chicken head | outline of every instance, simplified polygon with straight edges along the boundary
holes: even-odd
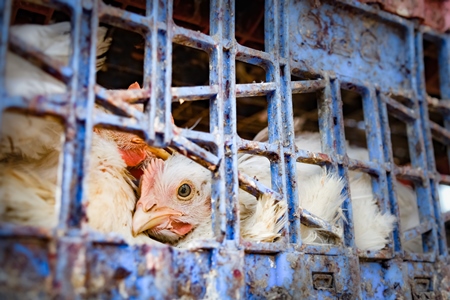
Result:
[[[137,235],[142,232],[147,232],[151,237],[163,242],[174,243],[192,231],[198,226],[211,219],[211,206],[210,202],[211,194],[211,173],[193,161],[187,160],[181,154],[174,154],[165,161],[158,159],[151,160],[145,170],[141,179],[140,198],[136,205],[136,210],[133,219],[133,234]]]

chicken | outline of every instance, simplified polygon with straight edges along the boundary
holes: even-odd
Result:
[[[143,168],[147,165],[148,161],[156,157],[167,159],[169,155],[169,153],[163,149],[161,149],[149,146],[142,138],[135,134],[102,128],[94,128],[94,132],[95,132],[105,138],[113,140],[117,145],[120,153],[128,168],[128,169],[135,178],[139,179],[143,172]],[[128,89],[140,89],[140,85],[136,82],[131,84]],[[143,108],[138,104],[134,106],[138,109],[143,110]],[[107,113],[109,113],[104,108],[96,107]]]
[[[182,155],[175,154],[166,161],[154,161],[147,168],[141,181],[141,193],[133,220],[133,230],[135,234],[147,231],[150,236],[158,240],[177,246],[184,246],[194,238],[212,238],[210,218],[211,175],[209,171]],[[381,213],[373,196],[370,178],[367,174],[350,171],[349,175],[352,203],[356,246],[363,251],[378,251],[385,247],[395,222],[395,217],[389,213]],[[341,204],[347,196],[343,194],[344,184],[340,178],[327,173],[319,166],[297,163],[297,180],[299,192],[299,202],[301,207],[338,227],[342,214]],[[273,200],[269,206],[262,199],[258,200],[241,190],[239,196],[241,227],[241,236],[245,238],[252,229],[259,229],[249,220],[261,218],[255,212],[278,212],[275,217],[263,224],[272,228],[264,230],[271,233],[270,239],[251,238],[255,240],[274,241],[286,221],[284,214],[285,208],[280,209]],[[265,157],[252,155],[241,155],[238,160],[238,170],[270,187],[270,163]],[[298,148],[315,152],[321,152],[320,138],[317,133],[303,133],[295,139]],[[331,243],[317,228],[301,226],[302,239],[306,243]],[[396,190],[400,195],[400,204],[410,207],[414,200],[408,187],[396,183]],[[362,156],[367,155],[367,150],[358,148],[350,148],[348,153]]]
[[[359,249],[376,251],[382,249],[387,241],[388,236],[392,232],[395,219],[393,215],[380,213],[372,191],[372,184],[370,176],[365,173],[353,171],[349,171],[348,178],[349,176],[350,193],[352,201],[355,242]],[[419,218],[415,194],[410,187],[397,182],[396,181],[394,187],[400,208],[400,217],[401,231],[403,232],[419,224]],[[311,133],[305,132],[300,134],[296,138],[296,146],[301,149],[316,153],[321,151],[320,137],[318,133]],[[347,150],[348,156],[355,159],[368,161],[369,157],[367,149],[347,145]],[[298,164],[297,169],[297,174],[302,174],[302,176],[309,176],[318,171],[319,167],[314,165]],[[403,246],[407,250],[417,252],[421,252],[421,238],[416,238],[411,241],[405,242]]]
[[[395,223],[395,217],[388,213],[383,214],[380,212],[372,191],[372,184],[370,175],[361,172],[349,171],[348,175],[350,188],[350,194],[352,201],[355,242],[356,246],[361,250],[367,250],[376,251],[382,249],[386,243]],[[399,206],[401,231],[403,232],[419,224],[419,218],[415,194],[409,186],[395,182],[394,187],[397,197]],[[321,145],[319,133],[304,132],[297,135],[295,142],[297,147],[301,149],[316,153],[321,152]],[[347,145],[347,152],[349,157],[356,159],[368,161],[369,157],[367,149]],[[300,177],[307,177],[320,172],[320,167],[308,164],[297,164],[297,175]],[[403,242],[403,246],[407,251],[422,252],[421,239],[420,237],[407,242]],[[300,198],[303,191],[299,185]],[[325,220],[330,221],[330,219],[325,218]],[[319,217],[323,214],[317,214]]]
[[[91,228],[104,233],[118,233],[130,244],[139,243],[149,243],[153,242],[144,234],[133,237],[131,230],[132,214],[136,203],[135,186],[133,182],[133,178],[128,171],[115,142],[94,133],[92,139],[92,144],[87,182],[87,196],[88,202],[86,213],[88,224]],[[23,158],[0,163],[0,200],[0,219],[5,222],[25,225],[40,226],[50,228],[57,224],[57,214],[59,207],[60,188],[58,180],[58,164],[61,152],[52,150],[37,160]]]
[[[133,233],[137,234],[147,231],[150,236],[160,241],[169,243],[179,247],[186,247],[190,241],[200,238],[213,238],[211,223],[211,172],[182,155],[175,153],[165,161],[158,159],[152,160],[144,171],[140,186],[141,197],[136,206],[136,210],[133,220]],[[284,226],[286,218],[285,214],[286,206],[284,202],[277,202],[270,195],[265,195],[258,201],[247,193],[247,198],[253,198],[251,202],[241,204],[241,236],[250,240],[259,241],[272,241],[280,236],[280,231]],[[247,208],[247,204],[253,206]]]
[[[374,251],[382,249],[387,241],[388,236],[392,232],[395,219],[393,215],[380,213],[373,195],[371,178],[368,174],[354,171],[349,171],[349,176],[350,192],[352,201],[355,241],[358,248],[362,250],[370,250]],[[405,231],[419,225],[419,217],[415,193],[410,186],[395,182],[394,187],[397,196],[399,208],[401,231]],[[325,211],[321,212],[314,209],[328,207],[326,204],[314,205],[303,202],[310,198],[309,196],[305,197],[304,189],[301,183],[306,178],[315,174],[322,172],[320,167],[309,164],[297,164],[297,170],[300,198],[303,207],[333,224],[336,225],[335,220],[332,219],[333,213],[325,218],[325,212],[334,212],[336,205],[344,199],[333,201],[334,205]],[[316,153],[321,152],[321,145],[319,133],[301,132],[300,128],[296,129],[296,146],[301,149]],[[367,149],[347,145],[348,155],[352,158],[368,161],[369,157]],[[409,241],[402,241],[404,249],[414,252],[422,252],[422,241],[420,236]],[[308,243],[318,241],[311,240],[315,235],[306,238],[304,233],[306,228],[302,225],[302,238]],[[301,125],[304,121],[300,119],[296,119],[294,124]],[[261,140],[264,140],[263,131],[257,136],[262,136]],[[340,209],[337,209],[338,215],[340,214]]]
[[[64,127],[52,118],[39,118],[8,111],[3,114],[0,141],[0,219],[6,222],[24,225],[51,227],[56,225],[59,210],[60,188],[59,175]],[[132,177],[127,169],[126,159],[129,149],[145,154],[133,160],[133,166],[152,156],[147,145],[135,135],[125,133],[119,134],[112,131],[105,133],[100,129],[93,132],[87,179],[87,197],[89,204],[86,209],[88,224],[92,229],[106,233],[118,233],[129,243],[149,243],[153,241],[143,234],[133,237],[131,230],[132,213],[136,202],[135,187]],[[41,70],[12,53],[8,53],[13,59],[8,62],[6,76],[6,87],[9,94],[13,96],[33,97],[37,95],[46,95],[50,93],[62,93],[66,91],[65,85],[51,78]],[[67,22],[44,26],[33,25],[13,26],[10,32],[19,32],[29,42],[40,48],[44,54],[51,55],[66,63],[69,53],[68,43],[70,26]],[[98,54],[106,50],[111,40],[103,40],[107,29],[99,28],[99,37]],[[24,73],[14,71],[14,63],[28,71]],[[138,146],[126,146],[132,139]],[[27,89],[28,84],[35,85],[33,89]],[[28,34],[35,29],[34,34]],[[144,149],[139,152],[139,147]],[[96,61],[101,64],[102,60]],[[39,39],[34,39],[37,35]]]

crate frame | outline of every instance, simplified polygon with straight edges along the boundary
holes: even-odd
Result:
[[[50,71],[68,85],[68,93],[63,106],[53,104],[58,95],[29,99],[7,96],[4,90],[4,73],[0,74],[0,110],[11,108],[30,110],[35,114],[53,114],[63,119],[66,130],[62,183],[61,209],[57,228],[49,230],[0,225],[2,252],[21,253],[28,259],[18,268],[39,278],[34,285],[23,273],[14,275],[24,283],[14,287],[29,289],[24,295],[44,297],[51,296],[73,297],[110,296],[114,297],[167,298],[200,294],[225,298],[262,298],[274,295],[301,295],[305,297],[377,298],[380,294],[392,298],[401,294],[411,298],[427,295],[438,297],[440,279],[450,273],[444,266],[450,263],[446,246],[444,223],[450,219],[449,214],[441,215],[437,187],[439,183],[450,184],[450,177],[436,172],[431,136],[439,135],[450,146],[450,110],[444,100],[450,99],[449,36],[355,1],[323,1],[322,6],[306,1],[265,0],[265,51],[259,51],[237,44],[234,35],[234,1],[211,0],[210,35],[176,26],[172,19],[172,1],[147,2],[147,17],[102,4],[100,0],[57,0],[46,2],[57,9],[65,8],[71,12],[73,54],[67,69],[7,36],[12,1],[4,0],[0,3],[0,71],[5,70],[5,59],[8,46],[22,55],[42,61],[42,67]],[[212,214],[214,239],[196,242],[190,251],[167,247],[127,247],[114,237],[94,234],[84,227],[84,191],[87,184],[83,178],[88,165],[92,128],[98,125],[142,133],[149,144],[161,147],[170,145],[214,172],[212,187]],[[398,224],[387,248],[376,253],[360,253],[354,246],[351,200],[347,198],[343,205],[348,222],[344,223],[344,240],[338,245],[304,245],[300,237],[300,224],[315,224],[331,232],[333,227],[304,210],[298,212],[298,191],[295,184],[297,162],[317,163],[348,179],[347,170],[356,170],[376,175],[373,192],[381,198],[381,209],[399,216],[393,186],[396,176],[415,181],[421,210],[421,225],[404,234],[410,238],[426,232],[427,254],[406,253],[402,250]],[[291,59],[294,54],[291,25],[294,14],[305,8],[317,11],[318,24],[326,19],[323,11],[335,9],[338,16],[359,16],[375,19],[375,23],[400,28],[406,41],[406,67],[410,72],[406,83],[385,87],[375,81],[385,82],[379,75],[371,82],[353,77],[341,66],[332,69],[318,69],[314,62],[308,69]],[[132,91],[108,91],[95,84],[95,37],[99,21],[144,34],[146,41],[142,98],[149,97],[149,102],[142,114],[116,100],[135,96]],[[287,201],[289,222],[283,239],[275,243],[250,243],[240,239],[237,195],[240,187],[256,196],[267,191],[282,201]],[[355,90],[362,95],[365,121],[373,124],[366,132],[370,161],[349,160],[345,148],[340,89]],[[292,93],[302,93],[319,91],[319,127],[322,133],[322,153],[312,153],[295,148],[293,130]],[[171,64],[172,42],[207,52],[210,57],[210,85],[204,86],[171,88]],[[264,95],[268,98],[269,141],[265,143],[243,140],[236,133],[236,97],[257,96]],[[422,41],[425,37],[438,44],[442,101],[437,105],[445,117],[445,129],[428,119],[429,97],[425,91]],[[170,121],[170,104],[180,98],[189,101],[210,99],[210,133],[174,129]],[[407,123],[411,157],[412,167],[396,167],[393,162],[388,119],[388,112]],[[271,159],[272,189],[263,186],[255,180],[237,172],[237,152],[244,152],[267,156]],[[265,83],[235,84],[235,60],[263,67],[268,75]],[[114,107],[117,115],[101,114],[93,111],[95,99]],[[315,80],[291,81],[293,70],[313,72]],[[216,145],[215,153],[204,150],[194,142],[199,141]],[[302,55],[314,57],[320,52],[313,47],[306,47]],[[409,106],[397,102],[391,94],[409,99]],[[99,278],[112,285],[97,287],[92,283]],[[17,266],[8,264],[6,270],[13,271]],[[362,25],[355,19],[352,24],[356,28]],[[7,288],[15,285],[7,281]]]

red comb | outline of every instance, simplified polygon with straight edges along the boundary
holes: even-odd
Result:
[[[138,82],[135,82],[131,84],[128,88],[129,89],[140,89],[140,86]]]

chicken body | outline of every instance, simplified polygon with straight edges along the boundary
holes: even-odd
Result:
[[[88,219],[88,224],[91,228],[104,233],[119,233],[129,244],[144,243],[150,243],[154,242],[145,234],[141,234],[134,237],[132,234],[132,217],[136,202],[135,186],[133,182],[133,178],[127,170],[127,166],[118,150],[117,145],[113,140],[105,138],[95,133],[93,135],[87,183],[88,202],[86,214]]]
[[[133,178],[128,171],[115,142],[94,133],[92,139],[92,143],[89,167],[87,176],[87,197],[88,203],[86,213],[88,220],[88,224],[91,228],[104,233],[119,233],[129,244],[153,242],[144,234],[133,237],[131,230],[132,214],[136,203],[135,186],[133,182]],[[25,225],[40,226],[50,228],[57,225],[57,215],[59,211],[60,185],[58,181],[58,172],[61,153],[53,149],[37,160],[22,157],[11,161],[1,163],[0,174],[0,219],[5,222]]]
[[[22,157],[0,162],[0,220],[5,222],[25,225],[47,227],[49,228],[56,225],[57,221],[57,216],[55,212],[58,208],[56,199],[60,198],[60,190],[57,179],[58,175],[56,169],[58,165],[60,153],[57,151],[50,151],[38,159],[29,159]]]
[[[395,221],[395,217],[388,213],[383,214],[380,212],[373,194],[371,177],[365,173],[353,171],[349,171],[348,175],[350,188],[350,194],[352,201],[353,217],[355,240],[356,245],[359,249],[376,251],[382,249],[387,241],[389,234],[392,232]],[[400,223],[402,232],[419,225],[419,217],[416,196],[411,188],[398,182],[394,182],[394,188],[398,202],[400,214]],[[321,151],[320,137],[318,133],[303,132],[296,137],[296,146],[300,149],[306,150],[317,153]],[[347,153],[349,157],[356,159],[368,161],[369,157],[367,149],[347,145]],[[314,165],[302,164],[297,164],[297,176],[309,176],[319,171],[319,167]],[[421,252],[422,250],[421,237],[403,243],[403,247],[408,251]],[[300,198],[302,192],[301,187],[299,187]]]

